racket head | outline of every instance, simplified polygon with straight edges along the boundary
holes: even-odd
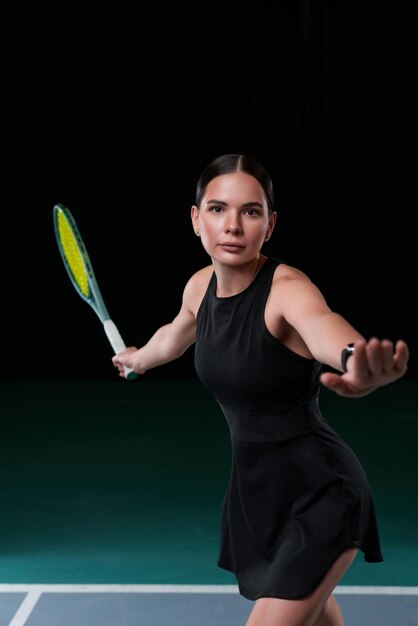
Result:
[[[94,275],[88,254],[82,238],[72,214],[66,206],[62,204],[56,204],[53,208],[53,213],[54,229],[59,250],[65,267],[72,283],[81,298],[90,304],[97,314],[98,312],[92,287],[94,279]]]
[[[123,351],[126,347],[115,324],[110,318],[99,289],[93,270],[88,253],[74,218],[68,208],[61,203],[53,206],[53,220],[56,239],[63,262],[71,281],[78,294],[92,307],[102,322],[109,340],[115,352]],[[138,375],[130,368],[124,367],[126,380],[134,380]]]

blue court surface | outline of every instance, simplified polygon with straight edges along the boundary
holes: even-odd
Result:
[[[254,603],[240,596],[236,585],[8,585],[0,585],[0,626],[139,626],[143,624],[149,626],[244,626]],[[346,626],[381,626],[385,625],[418,626],[418,587],[356,587],[340,586],[335,592],[344,615]]]
[[[240,596],[236,585],[37,585],[0,585],[0,626],[193,626],[244,626],[254,603]],[[341,586],[336,588],[335,593],[345,618],[345,626],[380,626],[387,625],[418,626],[418,587],[361,587]]]

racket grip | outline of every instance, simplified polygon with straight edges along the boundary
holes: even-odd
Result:
[[[108,319],[103,322],[105,332],[112,347],[115,353],[116,354],[125,350],[126,346],[116,326],[112,320]],[[128,380],[132,380],[137,378],[137,374],[131,369],[125,366],[124,367],[125,378]]]

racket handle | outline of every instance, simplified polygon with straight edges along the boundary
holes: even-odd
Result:
[[[126,346],[116,326],[112,320],[108,319],[103,322],[105,332],[113,349],[116,354],[125,350]],[[137,378],[137,374],[131,369],[125,366],[124,367],[125,378],[128,380],[132,380]]]

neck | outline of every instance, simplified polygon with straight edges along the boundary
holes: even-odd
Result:
[[[237,294],[245,290],[252,282],[266,259],[265,255],[259,255],[247,264],[237,267],[232,267],[213,261],[215,271],[217,280],[217,297],[229,297]]]

